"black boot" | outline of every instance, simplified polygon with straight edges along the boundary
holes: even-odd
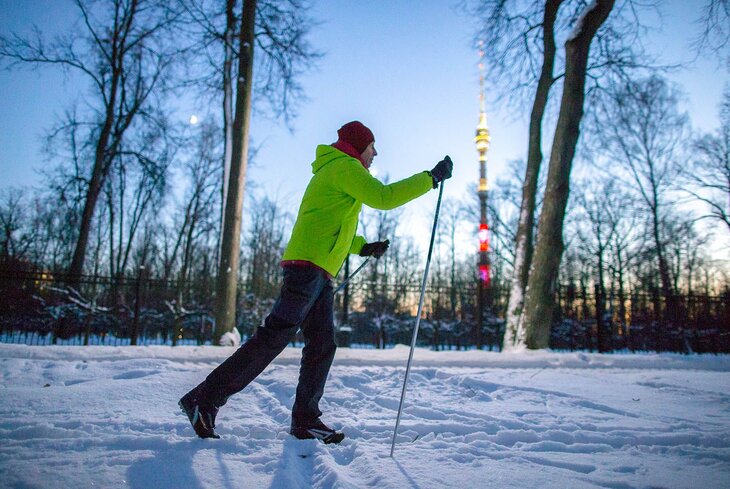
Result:
[[[293,422],[290,430],[290,434],[299,439],[317,439],[321,440],[326,444],[339,444],[345,437],[344,433],[335,430],[330,428],[318,419],[313,420],[315,421],[305,422]]]
[[[219,409],[205,397],[202,387],[198,386],[189,392],[179,400],[179,405],[182,410],[187,416],[191,424],[197,435],[201,438],[221,438],[215,431],[215,419]]]

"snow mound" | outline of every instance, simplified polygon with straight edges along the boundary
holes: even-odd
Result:
[[[219,340],[219,346],[230,347],[238,347],[241,343],[241,336],[238,330],[234,327],[232,331],[224,333]]]

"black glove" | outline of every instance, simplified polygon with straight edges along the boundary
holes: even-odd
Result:
[[[379,258],[385,253],[389,246],[390,242],[386,239],[385,241],[381,241],[370,243],[364,244],[359,254],[361,256],[372,256],[376,258]]]
[[[453,162],[447,154],[444,159],[439,162],[430,172],[433,180],[433,188],[437,188],[438,184],[442,181],[446,179],[451,178],[452,174],[453,166]]]

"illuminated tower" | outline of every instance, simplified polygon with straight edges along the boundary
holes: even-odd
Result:
[[[481,61],[479,65],[480,75],[480,114],[475,138],[476,146],[479,156],[479,177],[478,194],[480,206],[480,219],[478,231],[479,245],[478,270],[479,274],[477,303],[478,309],[478,326],[475,332],[475,340],[477,347],[481,348],[481,333],[483,322],[484,307],[489,305],[490,271],[489,252],[489,228],[487,220],[487,205],[488,187],[486,163],[490,139],[485,108],[484,85],[485,81],[484,72],[484,65]],[[483,60],[484,52],[480,50],[480,60]]]

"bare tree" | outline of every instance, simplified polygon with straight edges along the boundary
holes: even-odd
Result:
[[[8,256],[24,258],[34,238],[25,224],[28,220],[28,210],[23,191],[17,188],[5,188],[0,191],[0,256]]]
[[[130,258],[138,232],[146,217],[160,208],[167,188],[168,169],[174,152],[171,147],[180,141],[170,143],[159,127],[151,127],[141,134],[129,134],[129,150],[126,144],[122,147],[113,161],[110,175],[105,184],[104,191],[107,210],[109,246],[109,272],[111,276],[122,275],[127,272]],[[144,148],[143,152],[130,148]]]
[[[74,216],[78,214],[70,212],[68,201],[55,195],[36,195],[31,202],[31,225],[33,229],[33,247],[29,258],[35,263],[41,265],[46,269],[54,271],[63,271],[68,264],[75,237],[73,228],[74,224],[73,219],[69,220],[68,216]]]
[[[577,21],[571,34],[565,44],[566,65],[560,109],[552,146],[546,191],[539,223],[536,249],[526,291],[522,319],[525,330],[525,344],[532,349],[548,348],[555,288],[563,247],[562,229],[569,192],[570,171],[578,139],[585,95],[585,83],[591,44],[599,28],[603,25],[614,6],[614,0],[598,0],[588,6]]]
[[[728,231],[730,231],[730,89],[726,89],[720,115],[721,123],[720,127],[715,134],[706,134],[695,139],[693,146],[695,156],[691,158],[689,164],[682,174],[685,184],[681,188],[692,197],[706,206],[707,210],[699,219],[708,219],[724,223]]]
[[[456,319],[457,303],[457,261],[456,250],[458,229],[465,216],[463,205],[453,200],[446,199],[442,204],[442,208],[440,217],[441,223],[438,229],[439,238],[438,236],[439,243],[444,243],[447,250],[448,262],[449,304],[451,319]],[[436,257],[440,257],[440,252]]]
[[[378,331],[378,347],[382,349],[387,341],[387,333],[388,322],[383,319],[385,315],[392,315],[396,308],[395,296],[389,294],[391,279],[392,265],[394,258],[390,251],[370,265],[366,271],[370,284],[365,301],[369,318],[375,325]],[[387,211],[372,209],[366,209],[361,215],[360,220],[363,230],[362,234],[371,242],[388,239],[392,242],[398,241],[397,230],[403,212],[403,208]],[[388,183],[387,175],[383,182]]]
[[[312,7],[308,0],[258,0],[255,8],[254,45],[257,52],[254,70],[254,109],[275,117],[281,116],[289,123],[296,114],[299,104],[306,100],[300,81],[300,75],[313,67],[322,54],[311,46],[309,39],[310,30],[318,24],[310,15]],[[185,11],[189,35],[196,40],[195,47],[197,55],[190,65],[188,84],[200,89],[223,102],[224,125],[223,131],[232,146],[231,129],[233,122],[235,83],[237,77],[241,20],[241,0],[177,0]]]
[[[403,312],[410,312],[409,308],[412,304],[414,300],[409,292],[415,284],[418,284],[421,276],[420,269],[422,266],[421,247],[415,242],[413,237],[400,236],[395,239],[391,240],[391,245],[387,253],[388,263],[389,267],[388,272],[388,279],[394,291],[393,298],[393,305],[396,313]]]
[[[667,220],[668,230],[673,239],[667,240],[667,251],[673,282],[673,287],[676,292],[683,290],[688,296],[692,296],[695,292],[694,286],[700,265],[704,262],[703,252],[710,240],[711,234],[706,233],[700,234],[695,226],[695,222],[690,215],[676,213],[673,217]]]
[[[497,260],[503,260],[505,269],[513,269],[516,249],[516,237],[519,226],[519,218],[523,188],[521,184],[526,171],[526,162],[522,160],[514,160],[510,162],[510,173],[505,177],[497,180],[491,191],[492,210],[490,220],[493,224],[492,234],[494,243],[493,252]],[[542,173],[543,178],[539,179],[536,188],[535,205],[538,210],[541,206],[542,194],[541,190],[544,189],[544,173]],[[513,273],[504,277],[509,287]]]
[[[520,328],[520,318],[523,311],[525,290],[532,261],[537,186],[542,160],[542,127],[551,88],[558,81],[567,79],[567,66],[562,74],[560,68],[570,61],[568,52],[563,60],[556,48],[556,35],[565,35],[581,21],[583,13],[590,5],[585,1],[555,0],[522,2],[502,0],[478,0],[470,12],[483,21],[483,27],[478,31],[477,39],[485,44],[480,46],[488,56],[484,59],[491,77],[508,88],[498,92],[520,109],[530,100],[532,104],[527,153],[527,165],[524,177],[516,237],[513,273],[507,316],[507,324],[504,341],[506,350],[525,345],[525,330]],[[586,70],[590,88],[596,88],[642,65],[638,60],[645,58],[635,40],[641,28],[637,19],[638,3],[628,0],[621,2],[612,22],[604,26],[591,42],[597,45],[586,62]],[[651,2],[642,6],[652,6]]]
[[[256,7],[255,29],[254,36],[256,50],[260,52],[255,61],[253,95],[254,108],[261,107],[267,101],[269,110],[275,117],[283,116],[288,123],[296,113],[297,104],[306,99],[298,80],[300,74],[310,67],[322,55],[311,47],[308,41],[308,33],[315,22],[309,17],[310,5],[304,0],[258,0]],[[240,50],[237,42],[240,38],[241,17],[236,14],[239,4],[239,0],[226,0],[224,6],[216,0],[179,0],[187,15],[191,30],[191,37],[197,39],[197,63],[193,63],[190,84],[207,92],[222,101],[224,144],[222,192],[222,202],[226,203],[233,145],[234,95],[237,66]],[[225,209],[221,207],[221,224],[225,219]]]
[[[636,245],[638,216],[636,211],[634,201],[626,190],[619,190],[618,202],[622,202],[621,212],[614,214],[618,218],[617,228],[610,243],[610,261],[608,265],[611,276],[611,294],[618,297],[618,313],[619,327],[624,328],[628,322],[627,303],[631,274],[631,268],[636,257],[641,251],[641,247]]]
[[[239,1],[227,0],[223,6],[217,2],[180,0],[194,29],[204,68],[194,75],[195,83],[202,82],[217,97],[222,94],[224,141],[224,171],[222,194],[220,257],[216,298],[216,335],[219,336],[232,329],[235,323],[235,306],[237,275],[240,262],[240,236],[243,199],[249,155],[249,122],[251,110],[261,102],[268,101],[271,113],[289,120],[297,101],[304,99],[297,77],[320,55],[309,46],[307,35],[313,24],[308,15],[309,4],[302,0],[247,0],[240,2],[240,16],[235,16]],[[254,60],[254,51],[258,53]]]
[[[583,191],[577,198],[578,204],[585,217],[585,226],[578,230],[578,235],[583,253],[593,265],[594,272],[594,297],[596,308],[596,315],[599,351],[605,352],[610,350],[610,333],[605,320],[607,294],[606,289],[606,274],[608,269],[610,248],[626,210],[625,196],[618,190],[618,186],[613,179],[596,183],[589,183],[577,187]]]
[[[240,257],[240,240],[243,202],[248,158],[250,119],[252,100],[254,58],[254,31],[256,7],[256,0],[245,0],[241,20],[238,60],[238,73],[236,91],[237,96],[233,124],[233,140],[229,178],[226,196],[224,218],[222,225],[221,249],[216,289],[216,317],[215,336],[220,338],[227,332],[232,331],[235,325],[238,272]]]
[[[527,165],[525,173],[516,238],[512,285],[507,313],[507,325],[504,342],[506,348],[511,349],[518,340],[518,320],[522,311],[524,290],[526,286],[533,250],[534,217],[538,178],[542,161],[542,125],[550,90],[555,81],[554,70],[556,49],[555,44],[555,23],[562,0],[546,0],[543,9],[540,2],[528,2],[525,12],[511,12],[509,2],[499,1],[489,1],[481,2],[477,11],[481,18],[487,18],[486,28],[480,31],[478,37],[486,40],[485,51],[496,54],[496,72],[498,77],[506,78],[519,69],[515,91],[531,88],[537,65],[541,65],[534,96],[530,118]],[[527,63],[515,63],[515,58],[528,53]],[[542,51],[535,46],[541,41]],[[542,9],[542,21],[538,20]]]
[[[210,121],[203,121],[191,136],[182,141],[182,148],[190,150],[185,152],[183,166],[188,185],[183,202],[179,209],[179,215],[174,218],[173,231],[164,235],[173,237],[164,261],[164,272],[167,280],[176,269],[179,283],[185,282],[190,275],[197,250],[201,250],[217,230],[216,210],[220,196],[217,191],[221,172],[219,144],[217,143],[219,127]]]
[[[243,263],[248,269],[246,273],[248,289],[255,297],[262,299],[274,298],[277,294],[280,275],[280,260],[285,246],[289,217],[283,209],[274,201],[266,197],[258,199],[254,197],[251,202],[251,207],[255,209],[251,216],[244,245],[244,258]]]
[[[662,77],[654,76],[648,79],[627,83],[616,91],[614,104],[603,107],[605,123],[601,132],[606,150],[606,157],[619,163],[627,173],[633,188],[648,215],[648,233],[651,238],[658,267],[662,293],[670,312],[673,299],[673,288],[665,246],[667,237],[663,229],[663,222],[667,215],[669,203],[668,195],[679,175],[678,161],[684,156],[679,153],[683,143],[687,138],[687,116],[678,110],[679,94]]]
[[[700,27],[701,31],[695,40],[694,45],[698,52],[707,49],[717,54],[722,54],[730,45],[730,0],[707,0],[697,21]],[[730,58],[726,58],[724,63],[730,63]]]
[[[139,120],[147,118],[153,113],[152,106],[159,101],[155,98],[165,86],[179,47],[169,42],[170,28],[176,19],[175,13],[162,3],[149,0],[76,0],[80,25],[47,44],[39,32],[32,38],[24,38],[17,35],[0,37],[0,57],[11,65],[22,64],[55,66],[74,71],[87,80],[92,90],[84,103],[91,108],[87,121],[76,121],[87,129],[85,136],[93,147],[89,172],[84,175],[86,188],[84,201],[74,253],[68,271],[72,281],[82,273],[93,219],[99,197],[127,134]]]

